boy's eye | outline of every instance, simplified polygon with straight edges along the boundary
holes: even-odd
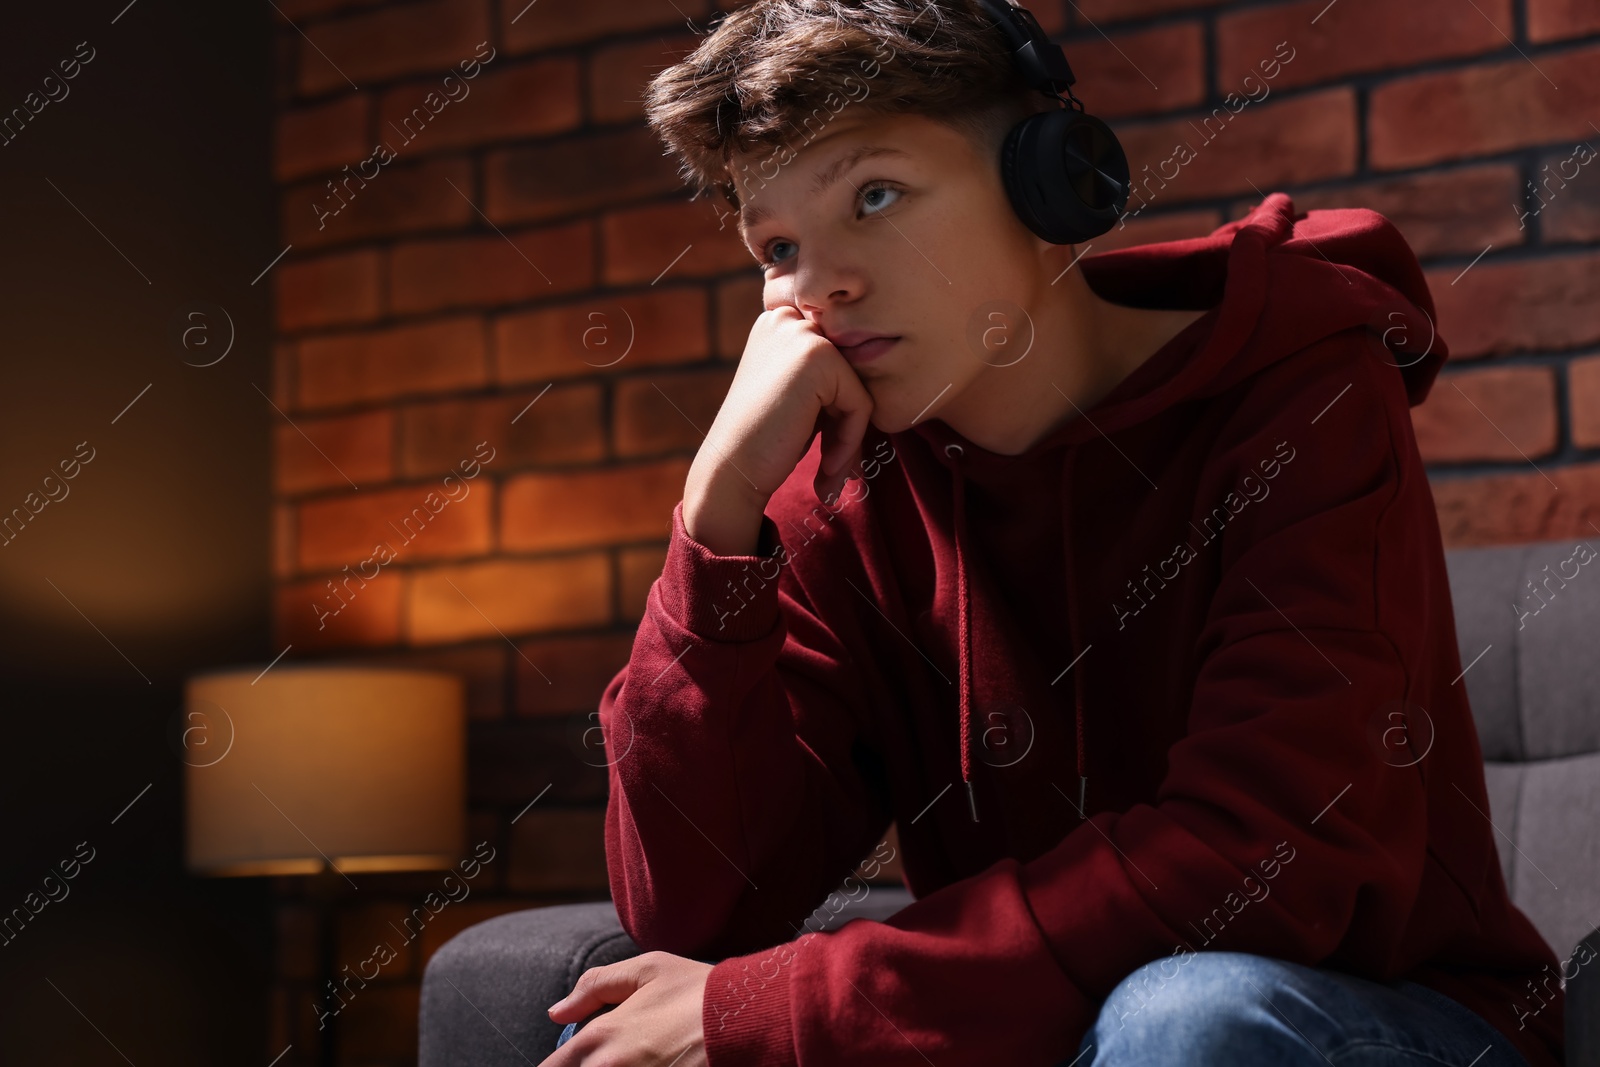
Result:
[[[898,198],[899,190],[895,189],[887,182],[878,181],[869,183],[861,188],[860,199],[864,206],[872,206],[879,210],[895,202],[892,198],[886,202],[880,199],[876,204],[869,204],[870,199],[875,192],[893,193]]]
[[[770,267],[778,265],[781,261],[776,254],[774,250],[779,249],[792,243],[780,239],[769,242],[764,250],[765,258],[762,267]]]
[[[863,213],[870,216],[880,213],[885,208],[895,203],[901,192],[891,184],[882,180],[870,182],[860,188],[857,201],[862,205]],[[766,270],[781,264],[782,260],[776,252],[785,246],[792,246],[792,242],[782,239],[775,239],[762,248],[763,258],[761,265]],[[895,196],[885,199],[874,194],[889,193]]]

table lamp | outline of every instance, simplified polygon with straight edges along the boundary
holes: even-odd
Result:
[[[332,920],[333,898],[362,873],[450,868],[465,854],[465,689],[460,677],[442,672],[323,663],[221,671],[190,677],[174,740],[186,767],[186,863],[192,873],[216,876],[313,875],[312,892],[319,905],[324,979],[334,976],[336,943]],[[323,1033],[321,1062],[332,1062],[332,1030]]]

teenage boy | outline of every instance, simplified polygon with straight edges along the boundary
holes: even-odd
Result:
[[[605,841],[618,916],[645,955],[586,973],[550,1015],[570,1025],[614,1004],[559,1048],[547,1064],[838,1065],[1495,1064],[1552,1067],[1563,1058],[1561,995],[1530,1002],[1524,989],[1557,959],[1504,887],[1457,644],[1439,526],[1410,420],[1447,356],[1417,259],[1388,221],[1366,209],[1298,213],[1281,192],[1207,236],[1096,253],[1036,238],[1013,212],[1000,177],[999,144],[1013,122],[1055,102],[1027,92],[998,30],[974,0],[755,0],[651,84],[647,115],[698,187],[723,191],[764,274],[764,301],[723,404],[694,460],[629,661],[599,703],[611,765]],[[865,856],[883,860],[892,821],[913,903],[886,922],[854,921],[823,935],[800,928]]]

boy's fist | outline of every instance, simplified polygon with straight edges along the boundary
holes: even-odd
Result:
[[[837,496],[861,458],[861,446],[873,409],[872,399],[854,370],[818,327],[791,304],[764,311],[754,322],[732,384],[691,467],[684,498],[685,522],[692,537],[723,555],[753,553],[761,515],[768,500],[805,455],[818,430],[823,434],[821,460],[813,488],[819,500],[828,503]]]

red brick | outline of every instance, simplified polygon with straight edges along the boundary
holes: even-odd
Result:
[[[294,535],[294,507],[276,502],[273,507],[273,523],[271,537],[271,548],[273,563],[273,577],[279,579],[290,577],[296,573]]]
[[[1063,33],[1069,26],[1068,11],[1069,0],[1032,0],[1026,6],[1034,15],[1041,28],[1048,36],[1055,37]]]
[[[604,810],[536,808],[521,817],[512,828],[508,884],[516,892],[592,891],[603,895],[609,892],[604,844]]]
[[[740,238],[732,222],[717,227],[717,217],[704,203],[681,200],[607,213],[601,222],[605,284],[622,285],[721,275],[732,271],[757,269],[755,260]]]
[[[1555,451],[1559,438],[1554,373],[1547,367],[1503,367],[1443,375],[1435,381],[1424,404],[1413,410],[1414,431],[1423,460],[1430,463],[1535,459]]]
[[[1503,49],[1512,27],[1511,0],[1475,0],[1476,12],[1465,12],[1452,0],[1414,0],[1400,5],[1384,0],[1342,0],[1330,9],[1327,0],[1302,0],[1294,3],[1256,6],[1220,15],[1216,26],[1218,83],[1222,88],[1254,93],[1263,83],[1276,91],[1341,78],[1351,74],[1401,68],[1436,59],[1473,55]],[[1285,63],[1276,53],[1279,44],[1287,42],[1283,55],[1292,57]]]
[[[1390,82],[1372,89],[1368,117],[1370,166],[1380,169],[1394,169],[1501,152],[1515,148],[1592,135],[1586,117],[1600,112],[1600,80],[1592,75],[1600,59],[1600,46],[1557,53],[1485,63]]]
[[[1356,123],[1354,93],[1345,87],[1255,104],[1246,103],[1236,115],[1223,104],[1205,115],[1119,128],[1118,135],[1129,158],[1134,188],[1128,202],[1127,212],[1139,214],[1194,199],[1252,191],[1251,182],[1265,195],[1279,187],[1304,184],[1353,172],[1356,155]]]
[[[1590,0],[1527,0],[1527,32],[1529,40],[1540,43],[1584,35],[1600,31],[1600,8]]]
[[[604,404],[601,389],[596,384],[549,390],[541,396],[538,392],[519,394],[507,408],[521,415],[507,432],[507,464],[510,468],[594,462],[605,457],[605,444],[602,421]],[[523,395],[528,400],[519,403]]]
[[[452,489],[458,499],[451,499],[439,482],[430,481],[385,490],[312,500],[300,505],[298,533],[300,566],[305,569],[337,569],[350,564],[350,574],[424,560],[454,558],[485,553],[493,547],[491,525],[493,485],[479,478],[463,492]],[[387,544],[396,557],[385,564],[378,559],[365,563],[381,544]],[[438,507],[436,514],[427,502],[430,495]]]
[[[373,146],[367,140],[372,101],[365,94],[351,94],[327,102],[289,110],[279,115],[276,126],[274,176],[281,181],[321,171],[336,171],[342,166],[363,159]]]
[[[1449,548],[1583,537],[1592,539],[1600,522],[1600,464],[1583,464],[1485,477],[1431,479],[1444,545]]]
[[[582,4],[531,3],[527,0],[507,0],[501,7],[501,29],[508,51],[521,53],[595,40],[614,34],[670,26],[684,26],[686,18],[694,20],[694,25],[703,28],[710,8],[706,0],[584,0]]]
[[[1093,238],[1077,247],[1075,251],[1089,250],[1086,255],[1137,245],[1206,236],[1223,223],[1218,211],[1206,209],[1156,213],[1153,208],[1147,212],[1126,219],[1126,225],[1118,224],[1104,234]]]
[[[435,159],[407,166],[402,156],[374,171],[371,166],[364,168],[372,177],[362,185],[356,166],[342,176],[338,194],[332,187],[332,180],[305,183],[287,188],[281,196],[280,227],[285,240],[298,248],[310,248],[465,225],[478,217],[467,197],[473,194],[472,164],[463,159]]]
[[[286,410],[294,406],[294,373],[298,363],[297,346],[290,342],[279,340],[273,344],[272,363],[272,402]]]
[[[1519,212],[1530,211],[1529,219],[1538,218],[1543,242],[1600,242],[1600,164],[1593,156],[1593,147],[1600,139],[1588,140],[1591,153],[1587,163],[1580,163],[1576,145],[1541,157],[1531,179],[1521,180]],[[1531,190],[1525,183],[1529,180],[1535,182]]]
[[[497,452],[491,466],[495,474],[531,465],[591,463],[605,458],[601,393],[598,386],[582,385],[517,392],[511,395],[480,399],[454,400],[409,407],[403,414],[401,463],[404,474],[412,477],[451,471],[472,454],[478,443],[487,441]]]
[[[1366,207],[1383,215],[1400,231],[1419,259],[1448,254],[1475,255],[1491,243],[1501,248],[1526,242],[1512,206],[1520,179],[1517,168],[1509,164],[1492,164],[1413,174],[1352,185],[1300,191],[1292,196],[1297,211]],[[1252,196],[1231,206],[1229,219],[1242,217],[1259,202]]]
[[[1571,360],[1568,365],[1569,396],[1572,440],[1574,445],[1580,448],[1600,447],[1600,355]]]
[[[362,658],[362,664],[415,668],[446,671],[460,676],[466,683],[468,719],[474,722],[500,721],[506,717],[508,661],[512,649],[496,634],[490,641],[480,644],[438,649],[408,649]]]
[[[1144,29],[1114,33],[1109,38],[1093,31],[1064,45],[1078,83],[1073,88],[1090,113],[1106,118],[1151,112],[1171,111],[1200,104],[1204,98],[1204,38],[1199,22],[1185,21]]]
[[[455,307],[484,307],[512,303],[593,288],[596,278],[594,227],[587,219],[563,225],[480,236],[410,242],[399,245],[393,250],[390,297],[395,313],[410,314]]]
[[[720,367],[705,370],[627,378],[618,382],[615,388],[612,424],[615,453],[621,458],[686,449],[692,452],[699,448],[729,390],[734,374],[733,368]]]
[[[497,223],[535,221],[587,211],[679,190],[683,187],[675,166],[662,152],[661,144],[648,128],[639,126],[493,152],[485,160],[486,214]],[[551,7],[547,9],[564,13],[572,9]]]
[[[353,487],[387,481],[394,476],[394,414],[389,411],[374,411],[354,415],[316,419],[298,419],[291,425],[278,420],[274,428],[275,458],[275,491],[280,494],[294,494],[320,489]]]
[[[665,547],[657,548],[636,548],[619,550],[619,594],[621,619],[631,624],[636,624],[643,618],[650,587],[663,573],[666,556]]]
[[[383,95],[379,115],[379,129],[397,150],[402,142],[418,153],[457,147],[474,147],[495,141],[552,134],[577,127],[582,122],[578,59],[565,56],[498,69],[497,61],[470,80],[459,73],[448,86],[438,77],[391,89]]]
[[[520,655],[514,660],[517,714],[523,716],[552,716],[589,713],[596,709],[599,696],[612,679],[630,659],[633,637],[626,634],[604,634],[572,637],[556,637],[521,642]],[[549,665],[559,665],[558,671]]]
[[[358,251],[280,263],[273,273],[278,329],[290,332],[325,326],[366,322],[376,319],[381,313],[380,281],[381,255],[373,251]]]
[[[416,1057],[420,987],[415,984],[388,986],[370,984],[363,989],[353,980],[349,985],[353,993],[337,1016],[339,1057],[342,1062],[354,1064],[413,1061]]]
[[[298,406],[307,408],[393,398],[404,395],[469,388],[486,384],[488,376],[482,324],[475,316],[436,320],[412,325],[307,339],[299,345]]]
[[[1568,349],[1600,342],[1600,252],[1501,262],[1485,256],[1462,275],[1462,265],[1427,273],[1427,281],[1436,303],[1439,333],[1446,339],[1453,359],[1526,350],[1545,351]]]
[[[501,515],[503,545],[511,551],[544,551],[663,538],[670,532],[671,512],[681,497],[691,460],[672,459],[651,463],[580,472],[521,475],[509,481],[504,488]]]
[[[505,384],[542,383],[557,378],[625,370],[705,359],[708,345],[706,296],[702,288],[664,287],[630,294],[597,294],[582,302],[503,316],[496,321],[494,330],[498,380]]]
[[[1185,10],[1214,5],[1218,0],[1082,0],[1074,5],[1077,21],[1084,21],[1102,26],[1123,20],[1136,19],[1168,12]]]
[[[607,793],[603,731],[593,731],[595,703],[591,703],[588,715],[566,715],[517,720],[490,731],[479,731],[470,739],[468,755],[469,803],[478,808],[505,808],[510,816],[523,811],[535,800],[540,808],[605,804]],[[545,658],[538,668],[557,676],[564,666]]]
[[[464,61],[475,59],[478,45],[490,38],[487,0],[421,0],[415,3],[397,4],[303,28],[305,35],[300,52],[298,85],[301,93],[315,94],[357,83],[383,81],[407,74],[429,72],[443,78]]]
[[[347,964],[350,973],[364,976],[377,973],[367,981],[377,984],[413,977],[414,949],[418,920],[413,919],[410,927],[403,925],[412,908],[397,901],[372,901],[341,909],[338,918],[335,974],[339,974]],[[387,945],[389,951],[380,956],[392,956],[387,963],[380,963],[375,950],[380,944]],[[423,915],[432,915],[424,908]]]
[[[681,60],[698,46],[702,38],[692,33],[683,33],[664,38],[629,43],[598,49],[590,60],[587,79],[589,88],[590,118],[595,123],[616,123],[642,118],[644,97],[648,82],[664,68]]]
[[[413,645],[437,644],[499,636],[509,639],[519,634],[603,625],[611,622],[611,570],[603,552],[539,560],[498,560],[466,566],[433,568],[416,573],[412,578],[407,605],[407,639]]]
[[[724,360],[736,361],[741,358],[755,320],[764,310],[764,279],[758,271],[720,283],[715,289],[715,331],[717,356]]]
[[[331,576],[279,586],[275,592],[274,633],[277,644],[291,644],[301,652],[358,647],[378,647],[396,644],[400,638],[400,617],[404,580],[401,575],[383,571],[364,585],[352,578],[346,586],[343,574],[330,590]]]

